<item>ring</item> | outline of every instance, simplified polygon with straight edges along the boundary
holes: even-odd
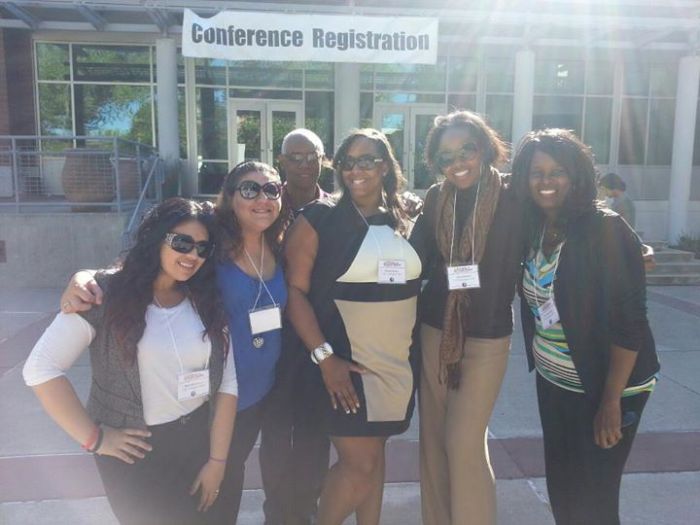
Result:
[[[214,491],[214,494],[218,495],[220,491],[219,489],[218,489]]]
[[[64,310],[67,309],[71,308],[71,306],[72,306],[70,301],[67,301],[62,304]]]

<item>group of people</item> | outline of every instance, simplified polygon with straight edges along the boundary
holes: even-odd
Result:
[[[596,174],[590,150],[571,132],[554,128],[526,134],[514,154],[510,176],[498,171],[508,160],[508,147],[480,115],[462,110],[437,118],[426,140],[425,159],[439,182],[429,189],[422,210],[402,196],[405,181],[386,135],[374,129],[352,130],[332,157],[339,191],[330,196],[317,186],[325,153],[320,139],[309,130],[296,130],[285,136],[279,161],[285,183],[274,168],[261,162],[241,162],[226,176],[214,207],[175,197],[153,207],[140,226],[134,246],[114,269],[76,273],[61,299],[61,311],[37,343],[24,368],[24,377],[56,422],[88,451],[94,453],[110,504],[121,524],[235,524],[242,492],[245,462],[259,435],[265,523],[339,525],[353,513],[359,525],[380,524],[387,438],[407,430],[417,396],[420,413],[420,468],[423,523],[439,525],[496,524],[495,482],[488,455],[487,427],[505,372],[513,327],[511,304],[518,291],[529,366],[535,370],[550,504],[557,524],[617,524],[621,474],[647,400],[660,370],[646,314],[642,244],[626,222],[596,201]],[[93,374],[86,411],[64,374],[88,345]],[[331,442],[339,459],[328,469]]]

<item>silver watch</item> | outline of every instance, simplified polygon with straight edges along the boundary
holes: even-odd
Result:
[[[319,365],[323,361],[329,357],[334,354],[332,347],[328,342],[325,342],[311,351],[310,357],[313,363]]]

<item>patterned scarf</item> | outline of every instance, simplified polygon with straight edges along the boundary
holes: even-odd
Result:
[[[470,264],[473,259],[476,264],[480,262],[483,255],[488,234],[499,198],[501,187],[501,179],[497,170],[490,168],[482,174],[475,208],[470,215],[464,227],[459,244],[454,245],[452,265]],[[465,353],[466,329],[470,299],[468,290],[450,290],[447,297],[440,348],[440,382],[446,381],[449,388],[455,389],[459,387],[461,376],[461,361]],[[438,218],[436,231],[437,245],[446,264],[450,264],[450,249],[455,221],[454,212],[455,186],[446,181],[441,186],[437,202]],[[474,253],[472,258],[472,235],[474,236]]]

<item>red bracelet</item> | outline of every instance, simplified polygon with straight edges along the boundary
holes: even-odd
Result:
[[[99,432],[100,430],[98,426],[95,426],[93,432],[85,443],[80,446],[85,450],[88,451],[92,450],[99,436]]]
[[[210,455],[209,460],[216,462],[222,463],[226,463],[227,461],[227,459],[223,459],[215,458],[211,456]]]

